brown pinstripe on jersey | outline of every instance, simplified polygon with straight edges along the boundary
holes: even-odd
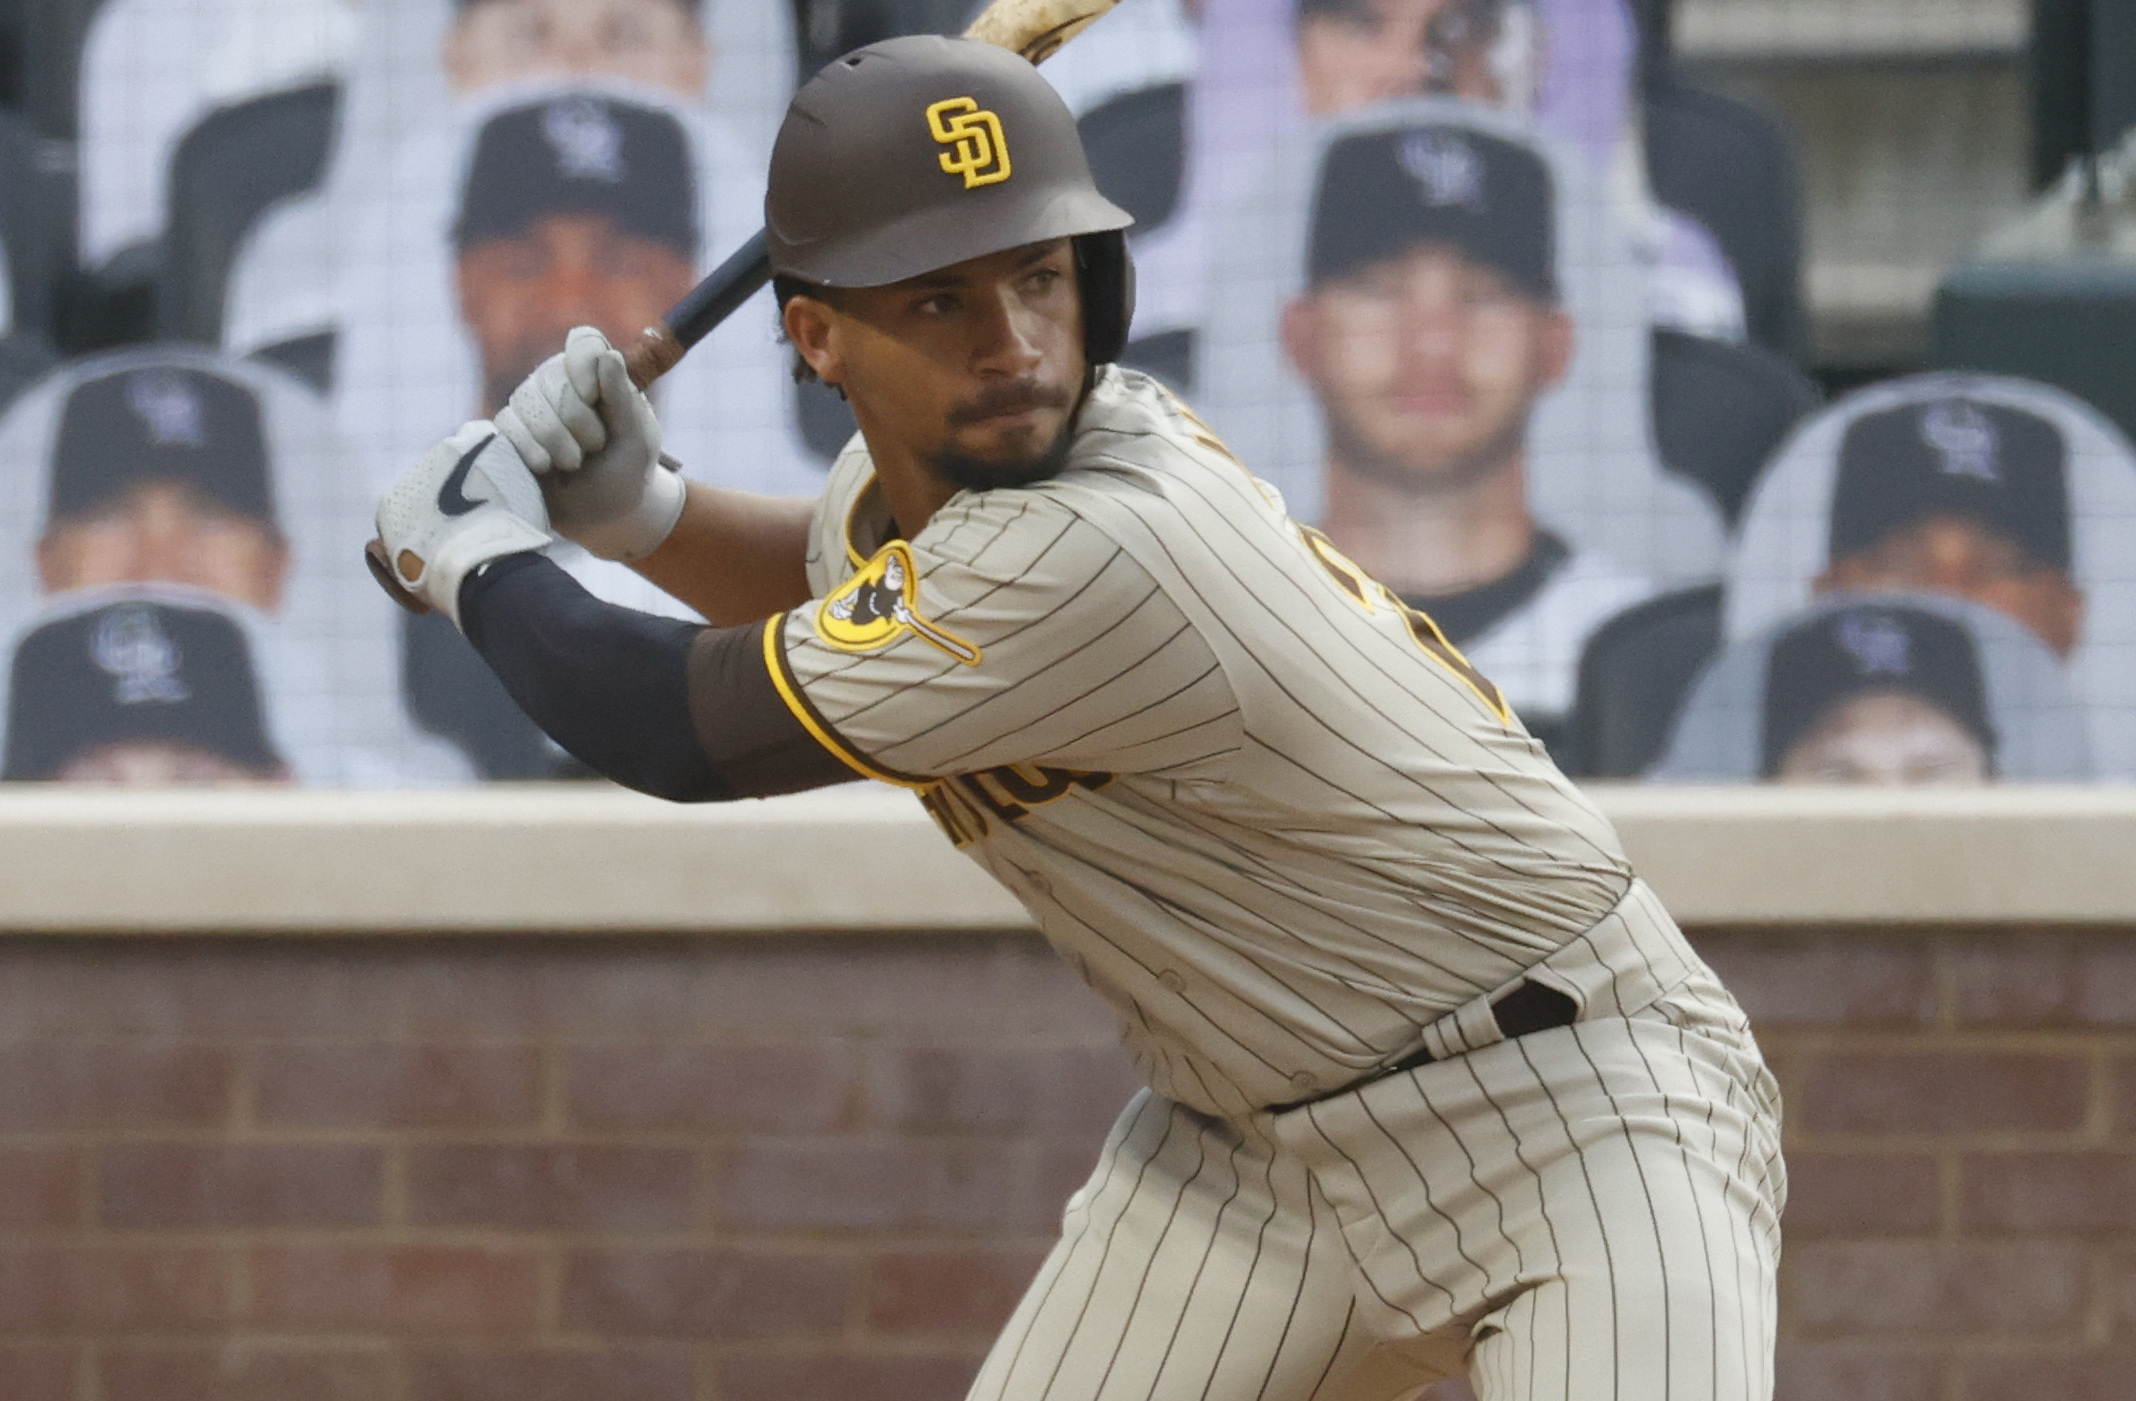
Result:
[[[1026,903],[1048,937],[1119,1012],[1129,1048],[1158,1092],[1210,1113],[1234,1114],[1345,1084],[1417,1046],[1423,1025],[1513,977],[1600,919],[1630,885],[1615,834],[1433,628],[1294,522],[1200,422],[1146,376],[1106,368],[1080,418],[1069,470],[1041,486],[955,496],[911,542],[894,542],[859,441],[840,456],[818,514],[808,565],[817,600],[775,623],[766,641],[778,681],[804,723],[858,770],[915,787],[951,836]]]

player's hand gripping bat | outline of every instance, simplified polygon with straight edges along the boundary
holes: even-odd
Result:
[[[661,323],[650,328],[624,355],[631,379],[642,390],[678,364],[685,354],[765,285],[771,279],[765,236],[760,230],[675,304]],[[993,0],[967,30],[965,35],[1014,51],[1037,65],[1108,12],[1119,0]],[[400,586],[388,563],[383,544],[375,538],[366,545],[365,561],[375,579],[397,603],[417,614],[428,612],[430,606]]]

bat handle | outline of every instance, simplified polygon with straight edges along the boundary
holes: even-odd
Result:
[[[646,328],[638,342],[623,353],[631,382],[640,389],[646,389],[680,362],[688,348],[665,322]]]
[[[639,341],[625,352],[625,362],[632,382],[642,389],[649,386],[683,359],[687,348],[666,324],[648,327]],[[382,541],[374,538],[365,544],[365,563],[374,579],[393,601],[411,613],[421,615],[432,611],[427,603],[403,587],[394,573]]]

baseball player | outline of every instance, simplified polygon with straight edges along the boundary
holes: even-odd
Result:
[[[687,486],[657,465],[660,426],[614,351],[586,330],[519,388],[496,422],[466,425],[404,476],[379,507],[380,534],[400,581],[453,618],[532,716],[594,769],[682,801],[770,794],[866,776],[914,788],[949,837],[1024,901],[1048,938],[1111,1004],[1149,1089],[1130,1103],[970,1394],[1016,1401],[1391,1401],[1466,1369],[1484,1400],[1769,1397],[1780,1176],[1776,1094],[1740,1013],[1628,865],[1610,825],[1553,768],[1493,687],[1420,615],[1293,521],[1205,424],[1150,379],[1114,367],[1131,310],[1122,213],[1096,193],[1068,111],[1026,62],[975,42],[916,36],[867,47],[831,64],[797,94],[771,161],[766,219],[784,326],[803,367],[847,395],[861,428],[812,507]],[[709,627],[636,615],[594,600],[539,553],[556,532],[637,568],[706,615]]]

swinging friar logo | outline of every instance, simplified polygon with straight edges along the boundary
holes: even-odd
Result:
[[[543,115],[543,133],[554,151],[560,172],[567,178],[619,183],[626,175],[622,154],[623,132],[606,105],[588,98],[569,98],[552,103]]]
[[[115,609],[100,621],[92,638],[92,656],[98,667],[114,679],[114,701],[121,705],[184,702],[192,694],[178,672],[183,658],[177,645],[163,629],[155,614],[147,608],[135,606]]]
[[[817,614],[816,627],[819,638],[832,647],[845,652],[868,652],[886,647],[906,633],[914,632],[964,665],[976,665],[981,659],[980,650],[922,617],[917,606],[918,573],[905,542],[891,542],[826,599]]]
[[[1863,676],[1905,676],[1911,672],[1910,635],[1897,620],[1887,615],[1873,614],[1848,615],[1841,620],[1836,631],[1838,643],[1854,660],[1858,673]]]
[[[198,386],[176,372],[154,369],[133,374],[126,383],[127,404],[141,422],[150,441],[158,447],[180,446],[198,449],[206,445],[203,401]]]
[[[1415,132],[1403,140],[1399,149],[1399,163],[1419,184],[1427,205],[1434,208],[1457,207],[1480,208],[1484,199],[1482,161],[1473,147],[1460,137],[1440,132]]]
[[[1962,399],[1947,399],[1928,406],[1921,418],[1921,440],[1939,455],[1942,474],[1999,483],[2002,479],[1997,463],[1999,436],[1993,423],[1974,404]]]

